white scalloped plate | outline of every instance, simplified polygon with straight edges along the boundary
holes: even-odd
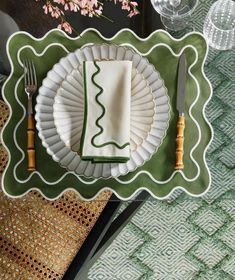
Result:
[[[84,105],[83,80],[82,75],[82,68],[80,67],[71,72],[62,83],[56,95],[53,107],[54,107],[53,114],[56,128],[60,137],[67,147],[71,148],[74,151],[79,153],[81,136],[83,127]],[[138,146],[140,146],[147,137],[150,131],[154,119],[155,109],[155,103],[152,91],[144,77],[138,73],[136,69],[132,69],[131,90],[131,111],[130,134],[130,147],[131,151],[136,150]]]
[[[128,48],[119,46],[102,44],[89,46],[79,49],[63,58],[55,65],[52,70],[48,72],[47,77],[44,79],[37,98],[36,113],[35,118],[37,122],[37,128],[43,145],[46,147],[47,151],[52,157],[56,161],[63,167],[67,168],[68,171],[72,171],[79,175],[96,178],[104,178],[117,177],[128,173],[143,165],[155,153],[162,142],[167,130],[170,116],[170,111],[169,98],[164,83],[159,74],[146,58],[143,57]],[[153,98],[156,105],[156,113],[153,119],[150,130],[147,136],[142,139],[142,143],[131,151],[130,160],[126,163],[114,163],[94,164],[88,161],[82,161],[77,152],[72,151],[71,147],[66,146],[58,133],[53,114],[55,99],[63,82],[74,73],[74,69],[79,69],[79,67],[84,61],[103,60],[101,59],[114,60],[131,60],[133,63],[133,67],[148,83],[152,91]]]

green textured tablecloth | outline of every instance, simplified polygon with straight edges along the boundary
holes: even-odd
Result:
[[[212,175],[212,186],[208,194],[201,199],[191,199],[180,192],[176,193],[169,201],[158,201],[151,199],[147,201],[121,233],[89,271],[88,278],[92,280],[138,280],[182,280],[197,279],[206,280],[235,279],[235,175],[234,171],[235,159],[233,152],[235,147],[235,134],[234,121],[235,117],[234,78],[234,68],[235,54],[234,50],[221,52],[210,49],[206,65],[206,73],[212,83],[214,92],[212,99],[208,105],[206,111],[208,117],[214,128],[214,139],[208,151],[207,158]],[[193,16],[195,23],[196,30],[201,32],[205,16],[214,1],[208,0],[200,0],[197,8]]]

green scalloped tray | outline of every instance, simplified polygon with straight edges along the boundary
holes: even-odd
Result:
[[[200,196],[207,191],[211,183],[210,173],[206,161],[206,151],[212,139],[212,129],[205,116],[204,110],[212,94],[212,88],[204,73],[203,68],[207,53],[207,45],[203,37],[200,33],[193,32],[179,40],[173,39],[166,31],[158,30],[146,38],[140,38],[129,29],[120,30],[113,38],[106,38],[94,29],[87,29],[78,38],[71,38],[61,31],[57,29],[48,32],[43,38],[37,39],[24,32],[18,32],[12,35],[8,42],[7,49],[12,68],[11,73],[3,88],[4,101],[10,106],[10,116],[2,132],[2,140],[9,154],[9,161],[2,177],[2,187],[4,192],[11,197],[19,197],[33,189],[37,189],[48,199],[55,199],[68,189],[74,189],[86,200],[94,199],[103,189],[110,189],[120,198],[124,200],[129,199],[140,189],[144,189],[150,192],[153,197],[160,199],[166,198],[176,189],[183,189],[192,196]],[[40,86],[48,71],[63,57],[88,43],[107,43],[131,46],[143,56],[147,57],[159,72],[165,83],[170,98],[171,116],[166,137],[155,155],[141,167],[127,175],[117,178],[92,180],[74,174],[61,167],[48,155],[39,138],[36,135],[36,150],[37,154],[36,163],[39,170],[32,172],[27,171],[26,148],[26,108],[27,101],[23,81],[23,70],[19,63],[19,59],[26,57],[33,59],[37,67],[38,81]],[[177,114],[175,107],[176,97],[177,69],[179,54],[185,51],[189,68],[187,75],[186,94],[186,108],[185,150],[184,159],[185,167],[183,171],[174,171],[175,157],[175,141]]]

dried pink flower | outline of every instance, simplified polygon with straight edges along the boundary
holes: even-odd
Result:
[[[57,4],[65,5],[65,0],[53,0],[54,3],[59,3]]]
[[[138,3],[133,1],[131,1],[130,4],[131,5],[135,7],[139,6],[138,5]]]
[[[44,12],[46,14],[50,13],[51,16],[55,18],[59,18],[62,15],[64,15],[64,13],[59,7],[55,6],[54,6],[50,3],[49,2],[43,6]]]
[[[72,29],[71,25],[67,22],[63,22],[57,26],[57,28],[62,29],[64,29],[67,33],[71,34],[72,33]]]
[[[133,10],[129,12],[131,13],[128,14],[128,18],[129,16],[130,18],[140,13],[139,12],[138,10]]]

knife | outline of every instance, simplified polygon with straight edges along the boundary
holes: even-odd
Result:
[[[178,170],[182,170],[184,167],[183,159],[184,149],[184,139],[185,119],[184,112],[185,102],[185,98],[186,78],[186,74],[187,64],[186,57],[185,53],[182,53],[179,60],[178,72],[177,93],[176,107],[178,111],[179,114],[177,123],[176,144],[176,158],[175,169]]]

